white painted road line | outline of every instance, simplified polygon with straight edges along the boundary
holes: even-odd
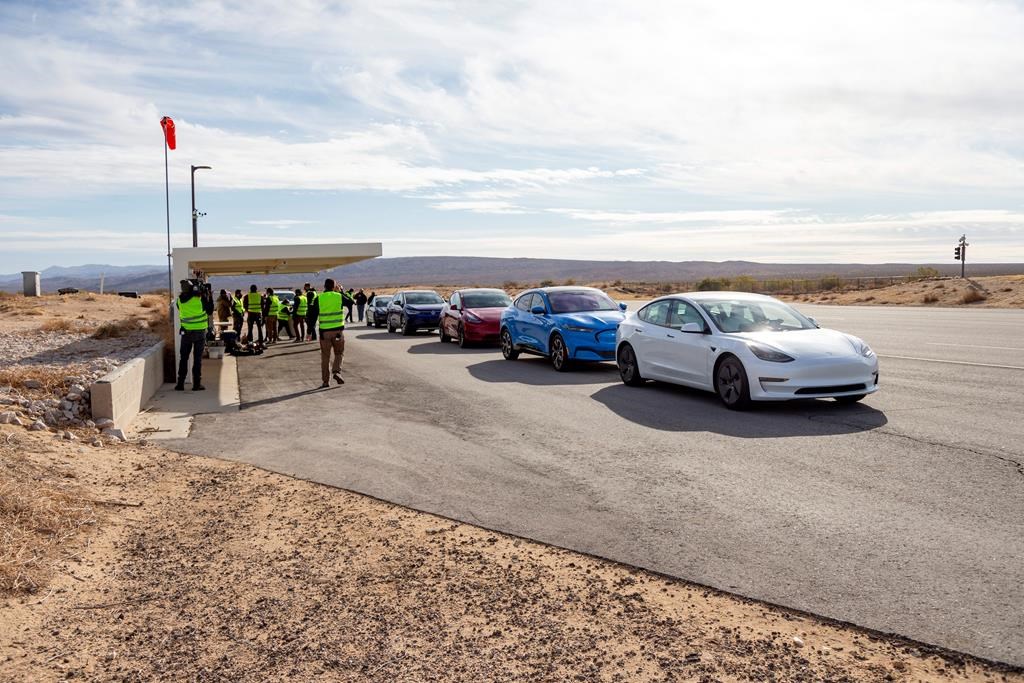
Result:
[[[970,348],[978,348],[1002,350],[1024,351],[1024,347],[987,346],[987,345],[952,343],[930,342],[926,343],[930,345],[946,346]]]
[[[1003,369],[1020,370],[1024,371],[1024,366],[1018,366],[980,363],[964,361],[949,360],[930,358],[914,357],[895,355],[888,355],[878,354],[878,358],[902,359],[906,360],[941,363],[970,366],[985,367]]]

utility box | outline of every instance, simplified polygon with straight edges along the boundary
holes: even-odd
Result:
[[[25,297],[41,297],[40,273],[36,271],[23,271],[23,289]]]

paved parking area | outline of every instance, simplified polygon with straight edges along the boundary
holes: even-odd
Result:
[[[669,386],[625,387],[610,363],[559,375],[540,359],[503,360],[496,349],[459,349],[425,334],[409,338],[360,327],[349,329],[345,386],[319,390],[319,359],[314,344],[283,345],[260,357],[239,359],[240,412],[197,416],[191,438],[171,443],[180,450],[233,459],[360,492],[423,510],[671,574],[736,593],[1018,665],[1024,665],[1024,388],[1024,311],[801,307],[822,323],[865,337],[881,356],[883,389],[859,405],[843,406],[827,401],[765,406],[744,414],[727,412],[712,395]]]

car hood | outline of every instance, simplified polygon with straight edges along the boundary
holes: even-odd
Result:
[[[555,314],[555,317],[562,323],[574,324],[588,327],[596,329],[603,329],[609,327],[615,327],[622,322],[625,316],[622,311],[595,311],[590,312]]]
[[[747,340],[777,349],[796,358],[860,357],[861,355],[856,345],[857,338],[835,330],[825,329],[813,329],[809,330],[785,331],[768,331],[728,334],[727,337]]]
[[[502,314],[506,307],[487,307],[485,308],[468,308],[463,311],[472,314],[485,321],[492,322],[500,320]]]

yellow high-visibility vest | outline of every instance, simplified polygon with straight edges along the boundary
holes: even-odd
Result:
[[[320,329],[325,330],[344,328],[344,314],[342,310],[342,295],[337,292],[324,292],[317,299],[319,307],[319,323]]]
[[[180,296],[175,302],[179,312],[181,327],[187,331],[206,330],[209,322],[208,315],[204,309],[201,297],[194,296],[185,302],[181,302]]]
[[[261,313],[261,295],[257,292],[251,292],[247,294],[246,302],[246,310],[250,313]]]

